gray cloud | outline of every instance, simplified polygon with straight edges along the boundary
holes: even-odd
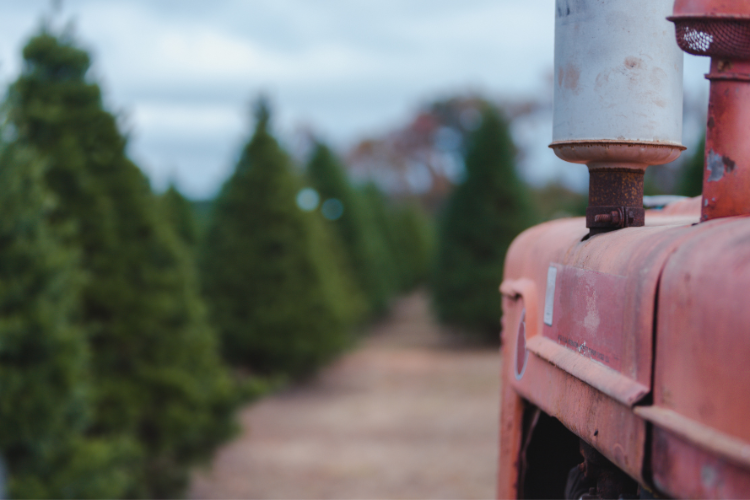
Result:
[[[378,0],[289,0],[200,2],[195,0],[65,0],[62,19],[74,18],[80,41],[94,53],[94,76],[103,83],[109,109],[126,114],[133,133],[130,150],[159,189],[172,177],[189,196],[208,196],[214,193],[226,176],[241,140],[249,134],[248,102],[261,90],[274,98],[278,128],[282,133],[303,122],[319,131],[340,147],[346,147],[362,136],[398,125],[421,101],[440,94],[478,88],[492,95],[538,94],[548,92],[543,79],[552,66],[554,21],[553,0],[519,2],[512,0]],[[7,83],[17,75],[23,41],[36,28],[41,13],[51,10],[45,0],[2,1],[3,15],[0,19],[0,78]]]

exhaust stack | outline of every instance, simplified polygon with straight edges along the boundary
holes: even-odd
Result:
[[[590,173],[589,204],[586,214],[586,223],[592,234],[644,224],[643,179],[647,166],[672,162],[685,148],[682,144],[682,54],[676,44],[671,27],[665,18],[671,13],[672,0],[557,0],[556,4],[553,142],[549,145],[558,157],[569,162],[586,164]]]
[[[690,54],[711,56],[710,72],[705,77],[710,80],[709,104],[707,124],[701,221],[750,213],[750,120],[750,3],[746,0],[677,0],[674,5],[674,15],[668,19],[675,23],[677,42],[682,49]]]

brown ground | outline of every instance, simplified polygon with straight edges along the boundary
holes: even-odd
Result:
[[[375,326],[361,346],[322,371],[313,381],[267,398],[240,411],[241,436],[217,452],[211,469],[195,474],[190,493],[193,498],[488,498],[494,497],[498,435],[499,357],[496,350],[461,347],[442,336],[430,317],[425,296],[419,293],[400,299],[389,318]]]

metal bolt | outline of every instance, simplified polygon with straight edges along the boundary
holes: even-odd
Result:
[[[619,211],[613,211],[609,214],[603,214],[595,215],[594,222],[598,222],[615,224],[619,224],[621,219]]]

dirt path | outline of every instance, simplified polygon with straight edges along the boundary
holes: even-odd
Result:
[[[494,497],[497,444],[499,355],[494,350],[450,347],[430,318],[424,294],[414,294],[399,301],[388,319],[375,326],[366,342],[323,371],[314,381],[265,399],[244,409],[240,415],[243,434],[216,454],[211,469],[197,473],[189,494],[194,498],[485,498]]]

